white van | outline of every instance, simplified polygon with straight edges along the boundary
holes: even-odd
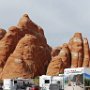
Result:
[[[63,90],[64,89],[63,83],[65,83],[63,82],[64,81],[63,78],[65,78],[63,77],[63,74],[60,74],[59,76],[47,76],[47,75],[42,75],[42,76],[40,76],[40,78],[39,78],[39,85],[42,88],[42,90],[51,90],[51,89],[54,90],[53,88],[59,88],[59,89],[55,89],[55,90]],[[60,89],[61,88],[61,89]]]

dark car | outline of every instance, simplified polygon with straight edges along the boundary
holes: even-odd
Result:
[[[52,90],[63,90],[61,86],[58,84],[50,84],[50,85],[49,89]]]

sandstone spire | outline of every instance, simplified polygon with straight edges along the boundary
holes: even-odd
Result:
[[[69,47],[70,45],[71,57],[71,67],[81,67],[83,62],[83,45],[82,34],[80,33],[75,33],[73,37],[72,38],[69,43],[70,44]]]
[[[89,67],[90,57],[89,48],[89,44],[87,38],[84,38],[83,41],[84,53],[84,54],[83,67]]]

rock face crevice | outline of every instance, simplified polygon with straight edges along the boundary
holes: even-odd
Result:
[[[6,30],[0,28],[0,40],[5,36],[6,32]]]

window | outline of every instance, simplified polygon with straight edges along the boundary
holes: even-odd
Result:
[[[15,84],[18,82],[15,80],[14,83]]]
[[[45,80],[46,85],[47,84],[51,82],[49,80]]]

